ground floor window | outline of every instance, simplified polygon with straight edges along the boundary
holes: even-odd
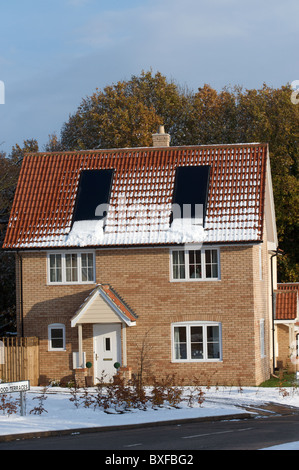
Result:
[[[176,323],[172,325],[172,341],[173,349],[172,353],[173,357],[173,361],[177,362],[210,361],[218,361],[222,359],[222,350],[221,327],[221,323],[211,322],[186,322],[182,323]]]
[[[61,324],[52,324],[48,326],[48,341],[49,351],[64,351],[65,349],[65,325]]]

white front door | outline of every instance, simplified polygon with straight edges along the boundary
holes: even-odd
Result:
[[[104,375],[104,381],[109,382],[116,373],[117,369],[113,366],[117,362],[121,363],[121,323],[113,323],[111,324],[94,324],[93,328],[94,342],[94,371],[95,375],[94,379],[96,384]]]

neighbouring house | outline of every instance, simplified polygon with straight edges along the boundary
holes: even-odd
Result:
[[[299,282],[293,283],[278,283],[275,293],[275,333],[276,353],[277,365],[281,368],[288,369],[290,372],[299,371],[299,289]]]
[[[202,384],[255,385],[269,378],[272,368],[272,329],[273,317],[272,286],[276,287],[276,252],[278,248],[268,145],[260,143],[173,147],[163,127],[153,137],[153,147],[28,154],[24,158],[3,248],[16,253],[18,336],[38,336],[40,344],[40,383],[55,380],[67,381],[88,374],[96,383],[104,373],[108,380],[117,371],[127,374],[143,374],[143,378],[173,376],[190,384],[196,377]]]

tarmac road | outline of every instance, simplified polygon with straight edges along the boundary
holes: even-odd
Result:
[[[98,462],[111,457],[115,458],[123,456],[135,456],[142,455],[145,460],[152,454],[152,463],[165,463],[161,462],[154,462],[156,452],[142,453],[142,451],[161,451],[159,455],[165,454],[186,455],[187,450],[194,460],[190,464],[196,464],[196,451],[205,450],[256,450],[288,442],[299,441],[299,411],[291,411],[287,414],[276,414],[247,419],[236,420],[199,422],[195,421],[188,422],[145,427],[140,426],[133,429],[110,430],[99,432],[87,432],[70,435],[62,435],[6,442],[0,442],[0,450],[102,450],[101,456]],[[142,460],[137,464],[132,463],[133,468],[138,467]]]

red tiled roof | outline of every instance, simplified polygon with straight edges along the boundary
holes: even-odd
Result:
[[[178,166],[211,165],[204,235],[204,241],[209,242],[258,241],[262,239],[267,151],[267,144],[238,144],[224,145],[106,150],[96,150],[75,152],[27,154],[24,158],[3,248],[8,249],[61,247],[68,246],[85,246],[181,243],[185,241],[169,231],[169,219],[174,186],[175,171]],[[74,236],[75,224],[71,232],[73,214],[81,171],[88,169],[114,169],[110,206],[104,236],[98,239],[94,235],[81,240]],[[128,209],[121,204],[122,198],[131,206],[140,204],[150,212],[128,215]],[[156,207],[160,208],[158,212],[152,210]]]
[[[123,300],[110,285],[106,284],[103,284],[98,287],[105,293],[113,303],[128,319],[132,321],[136,321],[136,316]]]
[[[276,313],[275,320],[296,320],[298,313],[298,303],[299,283],[280,283],[277,285],[276,298]]]

